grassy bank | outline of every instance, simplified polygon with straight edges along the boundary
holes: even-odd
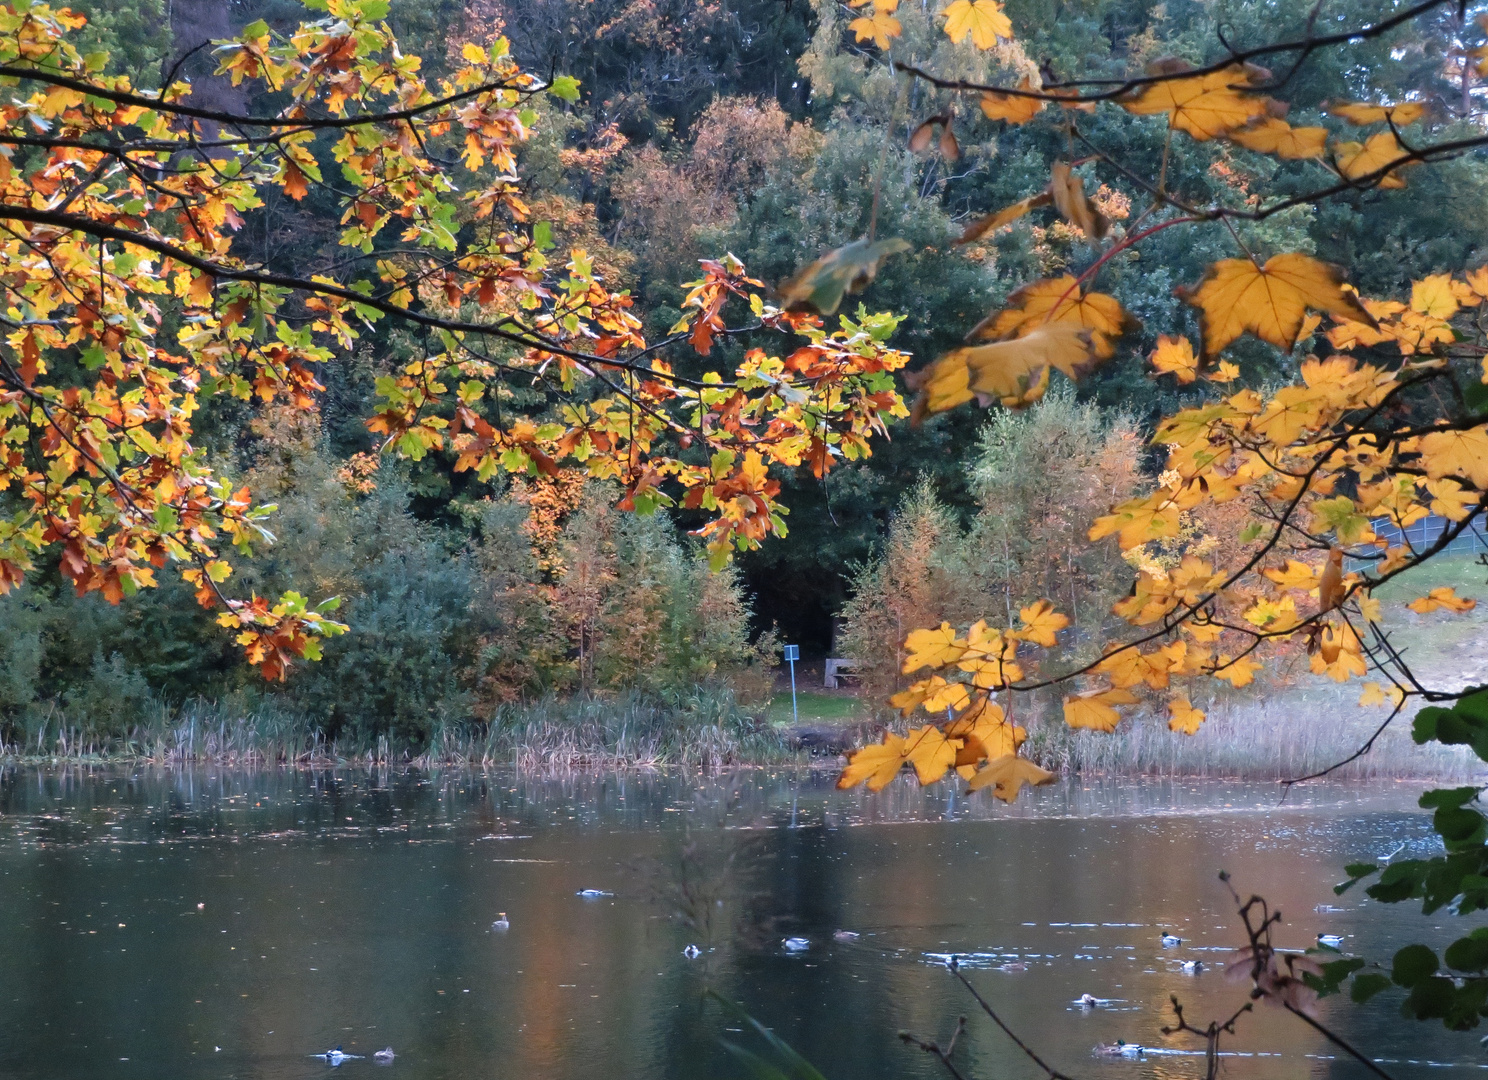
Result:
[[[703,768],[793,762],[797,757],[786,734],[740,705],[729,691],[700,688],[689,693],[661,697],[634,693],[611,697],[550,698],[502,706],[488,724],[441,722],[426,746],[393,746],[386,736],[328,738],[323,730],[267,701],[247,709],[198,699],[170,712],[162,709],[123,736],[94,735],[59,712],[26,741],[0,744],[0,758],[24,761],[138,761],[165,764],[213,763],[230,766],[392,763],[422,766],[516,766],[520,768],[618,768],[678,765]]]
[[[1048,768],[1080,774],[1278,780],[1308,776],[1346,761],[1330,775],[1338,779],[1417,779],[1456,782],[1481,777],[1481,761],[1463,748],[1417,746],[1410,737],[1410,718],[1398,717],[1375,741],[1369,751],[1349,762],[1387,717],[1389,709],[1358,707],[1356,686],[1342,692],[1326,686],[1281,693],[1260,701],[1223,702],[1212,705],[1198,734],[1187,736],[1168,731],[1165,715],[1138,716],[1110,735],[1045,729],[1032,735],[1028,750]]]

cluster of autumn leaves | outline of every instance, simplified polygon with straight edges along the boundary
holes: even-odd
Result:
[[[828,329],[822,317],[867,283],[885,249],[805,270],[781,304],[734,259],[706,264],[671,338],[648,346],[627,295],[602,281],[582,249],[553,261],[548,227],[528,220],[514,155],[537,121],[534,93],[576,100],[577,82],[560,76],[543,85],[515,65],[504,40],[464,46],[458,71],[438,84],[426,81],[386,24],[386,0],[323,0],[320,18],[282,36],[260,21],[217,47],[219,74],[288,102],[271,116],[225,117],[193,104],[186,83],[144,92],[74,45],[85,20],[65,9],[0,4],[0,60],[15,91],[0,107],[0,274],[6,347],[0,358],[0,490],[19,496],[0,523],[0,592],[10,591],[52,549],[79,594],[97,591],[113,603],[156,582],[155,571],[174,565],[267,678],[282,678],[293,661],[317,656],[317,639],[346,629],[299,596],[234,598],[226,541],[243,557],[273,538],[250,492],[214,472],[193,440],[193,415],[217,397],[315,408],[316,366],[353,348],[368,327],[389,316],[424,326],[430,348],[378,382],[381,403],[367,425],[382,447],[413,458],[448,451],[456,471],[552,473],[562,461],[622,485],[628,510],[679,504],[708,514],[702,530],[716,563],[786,528],[770,467],[808,465],[818,474],[869,453],[869,437],[906,412],[891,375],[909,356],[887,346],[896,318],[861,315]],[[300,279],[268,272],[234,250],[233,237],[272,189],[302,200],[335,170],[347,270]],[[732,370],[679,378],[660,349],[675,343],[708,357],[717,339],[741,328],[724,321],[725,306],[752,331],[772,331],[789,345],[776,356],[755,348]],[[551,421],[501,415],[502,384],[516,378],[551,393],[556,405]],[[575,394],[581,380],[602,392]]]
[[[1446,410],[1430,423],[1401,422],[1410,393],[1438,386],[1455,398],[1452,365],[1440,347],[1481,337],[1474,316],[1488,298],[1488,271],[1432,276],[1414,283],[1410,303],[1368,300],[1315,271],[1312,259],[1279,255],[1260,268],[1247,259],[1222,262],[1192,295],[1205,308],[1206,345],[1196,350],[1186,337],[1163,337],[1151,357],[1154,373],[1194,382],[1211,339],[1226,345],[1243,330],[1272,341],[1325,335],[1337,353],[1302,360],[1299,382],[1264,396],[1249,388],[1172,416],[1159,425],[1152,442],[1166,450],[1165,468],[1152,492],[1118,505],[1091,525],[1091,541],[1112,537],[1131,556],[1179,538],[1189,514],[1242,499],[1250,518],[1238,537],[1245,550],[1236,565],[1220,566],[1189,553],[1167,568],[1148,561],[1114,611],[1139,632],[1134,642],[1109,645],[1101,660],[1061,674],[1040,673],[1043,686],[1075,679],[1088,685],[1064,697],[1064,719],[1070,727],[1112,732],[1123,718],[1118,708],[1143,703],[1142,691],[1168,691],[1169,728],[1192,736],[1206,718],[1177,684],[1210,677],[1240,688],[1253,682],[1266,655],[1291,642],[1304,646],[1311,672],[1344,683],[1377,670],[1390,685],[1365,682],[1360,704],[1399,706],[1412,683],[1381,643],[1367,644],[1383,620],[1382,601],[1370,593],[1377,584],[1432,554],[1401,541],[1406,527],[1431,513],[1462,524],[1488,506],[1488,425],[1475,409]],[[974,788],[993,783],[998,797],[1015,797],[1021,782],[1044,783],[1050,776],[1016,757],[1021,738],[1009,724],[993,695],[1030,689],[1015,658],[1018,641],[1050,646],[1066,621],[1043,602],[1022,612],[1023,628],[996,632],[979,623],[962,636],[947,624],[911,633],[903,672],[934,671],[892,700],[907,716],[917,708],[949,719],[857,752],[839,785],[888,782],[890,754],[899,753],[925,782],[947,757],[960,769],[988,760],[984,770],[969,774]],[[1419,614],[1469,611],[1475,603],[1442,586],[1404,606]],[[1265,318],[1236,318],[1258,281],[1264,281]],[[1351,350],[1396,349],[1402,360],[1388,367],[1354,359]],[[1236,375],[1222,362],[1209,379],[1224,384]],[[1304,309],[1316,306],[1331,313],[1331,328]],[[1002,757],[978,756],[977,746],[1002,749]],[[1345,554],[1364,569],[1344,573]],[[1487,359],[1475,383],[1488,383]]]

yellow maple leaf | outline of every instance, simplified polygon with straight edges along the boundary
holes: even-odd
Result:
[[[1059,160],[1051,167],[1051,178],[1048,190],[1061,215],[1072,226],[1080,230],[1089,241],[1103,238],[1109,230],[1110,222],[1085,194],[1083,180],[1073,172],[1069,164]]]
[[[1407,605],[1412,611],[1424,614],[1440,609],[1445,609],[1455,613],[1461,613],[1472,610],[1476,605],[1476,600],[1469,598],[1461,598],[1456,595],[1454,587],[1444,587],[1433,588],[1427,596],[1418,598]]]
[[[1470,292],[1481,300],[1488,297],[1488,264],[1464,274],[1464,282]]]
[[[1327,112],[1358,126],[1384,122],[1390,120],[1399,128],[1418,121],[1425,113],[1425,105],[1416,101],[1391,105],[1376,105],[1365,103],[1349,103],[1339,102],[1326,105]]]
[[[1040,786],[1051,783],[1056,779],[1055,774],[1044,770],[1026,759],[1015,755],[1006,755],[992,761],[969,780],[968,787],[971,792],[993,785],[995,797],[1005,802],[1013,802],[1025,784]]]
[[[1293,127],[1285,121],[1271,116],[1264,117],[1242,128],[1229,132],[1228,138],[1240,145],[1257,152],[1275,155],[1286,160],[1321,158],[1325,152],[1328,130],[1321,127]]]
[[[1120,102],[1128,111],[1140,115],[1169,114],[1171,126],[1187,133],[1197,140],[1204,141],[1226,134],[1267,113],[1267,99],[1244,91],[1249,82],[1249,73],[1239,64],[1218,71],[1186,78],[1174,78],[1146,85],[1133,98]]]
[[[1149,356],[1150,363],[1158,374],[1171,373],[1175,375],[1178,383],[1184,385],[1194,382],[1197,377],[1198,360],[1193,351],[1192,345],[1187,337],[1160,335],[1155,350]]]
[[[957,752],[955,767],[963,779],[968,779],[975,773],[975,766],[984,760],[994,760],[1017,752],[1027,735],[1026,729],[1007,722],[1001,708],[983,697],[944,729],[947,737],[961,740],[962,746]]]
[[[1307,591],[1317,588],[1319,581],[1316,570],[1309,564],[1293,559],[1288,559],[1285,569],[1270,568],[1263,571],[1264,576],[1274,582],[1282,589],[1296,589]]]
[[[1209,381],[1219,383],[1228,383],[1238,378],[1240,371],[1237,365],[1228,361],[1220,361],[1214,372],[1206,376]]]
[[[1246,657],[1233,658],[1226,654],[1221,654],[1216,663],[1216,668],[1212,674],[1216,678],[1229,682],[1234,688],[1242,688],[1252,683],[1256,672],[1262,669],[1261,664]]]
[[[1357,180],[1371,176],[1397,162],[1402,162],[1401,169],[1416,162],[1403,160],[1411,152],[1400,143],[1393,131],[1384,131],[1371,136],[1362,144],[1351,142],[1340,143],[1335,149],[1338,171],[1346,179]],[[1385,173],[1373,182],[1380,188],[1397,189],[1407,186],[1404,179],[1396,168]]]
[[[954,763],[957,747],[935,726],[927,725],[902,737],[888,732],[881,743],[865,747],[852,754],[837,782],[838,789],[848,789],[866,781],[870,791],[879,791],[891,781],[906,762],[913,766],[922,785],[937,782]]]
[[[1382,619],[1382,605],[1380,600],[1371,596],[1360,596],[1359,601],[1360,612],[1369,623],[1380,623]]]
[[[1355,676],[1361,676],[1367,673],[1367,666],[1363,657],[1361,643],[1350,625],[1346,623],[1337,624],[1331,623],[1326,624],[1318,641],[1317,648],[1310,658],[1310,668],[1314,674],[1326,674],[1336,682],[1342,683]]]
[[[1404,691],[1397,685],[1392,685],[1388,690],[1384,690],[1378,682],[1366,682],[1358,702],[1359,706],[1373,706],[1398,705],[1404,698]]]
[[[1004,13],[999,0],[955,0],[941,14],[946,20],[944,30],[953,42],[960,44],[969,34],[975,47],[984,50],[992,49],[996,45],[998,37],[1011,40],[1013,35],[1011,22]]]
[[[992,92],[985,92],[981,95],[980,106],[985,116],[991,120],[1000,120],[1016,125],[1028,122],[1044,108],[1046,102],[1039,98]],[[1033,92],[1039,89],[1026,75],[1018,84],[1018,89]]]
[[[1189,621],[1183,624],[1182,629],[1196,641],[1200,643],[1211,644],[1216,641],[1222,635],[1224,627],[1218,624],[1207,622],[1202,623]]]
[[[1165,688],[1168,684],[1172,656],[1162,650],[1144,654],[1134,647],[1115,650],[1098,664],[1096,670],[1108,675],[1114,687],[1124,689],[1144,683],[1154,688]]]
[[[905,762],[904,738],[892,733],[887,733],[882,743],[866,746],[853,753],[839,777],[836,785],[838,789],[846,790],[866,781],[870,791],[879,791],[891,781]]]
[[[888,703],[900,710],[902,715],[908,716],[925,701],[942,693],[950,684],[942,677],[937,675],[927,679],[917,681],[905,690],[891,696]]]
[[[1426,489],[1432,497],[1429,507],[1430,512],[1455,521],[1462,521],[1479,501],[1477,493],[1463,487],[1458,481],[1448,478],[1426,480]]]
[[[1469,480],[1480,490],[1488,490],[1488,424],[1464,431],[1433,432],[1422,437],[1419,446],[1419,452],[1426,466],[1428,479],[1436,479],[1449,476],[1459,476]]]
[[[1054,647],[1057,643],[1056,632],[1070,626],[1070,618],[1055,611],[1051,602],[1047,600],[1039,600],[1035,604],[1020,609],[1019,615],[1023,625],[1020,630],[1010,632],[1010,636],[1016,637],[1046,647]]]
[[[910,733],[905,738],[905,759],[915,768],[919,782],[922,786],[937,782],[953,766],[958,748],[937,726],[927,725],[918,730]]]
[[[1460,308],[1460,302],[1453,289],[1453,283],[1450,274],[1438,274],[1428,276],[1412,283],[1411,306],[1416,312],[1442,319],[1450,319]]]
[[[861,16],[852,20],[848,28],[854,32],[856,41],[872,40],[879,49],[888,49],[892,39],[901,36],[903,26],[880,4],[876,4],[870,16]]]
[[[1022,679],[1022,669],[1016,662],[1017,641],[1011,635],[1005,639],[999,630],[989,628],[984,621],[979,621],[968,630],[966,652],[957,666],[962,670],[973,674],[973,684],[980,689],[991,689]]]
[[[947,682],[925,698],[922,704],[926,711],[932,713],[939,713],[949,709],[958,710],[964,707],[970,699],[968,688],[963,682]]]
[[[1180,508],[1172,504],[1169,491],[1160,490],[1149,496],[1131,500],[1114,508],[1111,514],[1098,517],[1087,534],[1089,539],[1094,540],[1119,532],[1119,544],[1122,550],[1128,550],[1152,540],[1176,536],[1181,525]]]
[[[1092,691],[1067,697],[1063,705],[1065,722],[1072,728],[1096,730],[1108,733],[1114,731],[1121,718],[1114,705],[1135,703],[1138,699],[1127,690],[1119,687],[1111,689]]]
[[[1252,421],[1251,426],[1277,446],[1288,445],[1306,430],[1315,426],[1327,401],[1327,395],[1309,386],[1283,386],[1267,404],[1262,414]]]
[[[1050,367],[1056,368],[1072,379],[1078,379],[1098,367],[1100,362],[1092,347],[1090,332],[1074,324],[1056,322],[1036,329],[1013,340],[955,349],[941,357],[919,377],[920,395],[915,402],[915,417],[941,412],[977,398],[1000,401],[1009,408],[1019,408],[1039,400],[1047,388]]]
[[[1139,327],[1139,322],[1126,312],[1114,297],[1100,293],[1083,293],[1072,275],[1063,275],[1057,278],[1042,279],[1021,287],[1009,296],[1006,307],[982,320],[968,335],[968,340],[985,339],[1003,339],[1030,334],[1051,323],[1068,322],[1090,330],[1094,356],[1103,361],[1114,354],[1113,339]]]
[[[1339,269],[1300,253],[1276,254],[1261,268],[1248,259],[1225,259],[1211,265],[1199,285],[1185,296],[1189,304],[1200,308],[1204,358],[1212,358],[1247,330],[1281,349],[1290,350],[1295,345],[1308,307],[1376,327],[1376,320],[1360,303],[1356,293],[1344,290]]]
[[[942,668],[956,662],[965,652],[966,641],[960,638],[949,623],[943,622],[938,629],[916,629],[909,634],[905,643],[907,653],[902,669],[905,675],[925,667]]]
[[[1169,703],[1170,718],[1168,726],[1170,730],[1191,736],[1196,734],[1205,718],[1205,712],[1194,707],[1186,696],[1173,698]]]

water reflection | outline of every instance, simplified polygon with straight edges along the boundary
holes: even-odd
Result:
[[[1237,941],[1220,867],[1245,890],[1264,892],[1289,918],[1281,944],[1305,948],[1319,931],[1344,935],[1344,950],[1382,959],[1410,939],[1449,940],[1456,927],[1330,892],[1345,863],[1389,853],[1429,854],[1432,842],[1412,786],[1308,786],[1279,805],[1274,785],[1169,782],[1072,783],[1035,792],[1012,808],[897,783],[879,795],[836,792],[823,774],[751,771],[719,776],[615,775],[539,779],[495,773],[8,770],[0,773],[0,914],[10,931],[0,942],[0,1074],[16,1078],[315,1077],[329,1066],[307,1055],[338,1045],[357,1055],[341,1072],[379,1070],[370,1053],[394,1045],[394,1073],[408,1077],[718,1077],[742,1075],[716,1042],[731,1022],[702,999],[709,985],[742,1004],[837,1079],[942,1076],[936,1061],[899,1043],[898,1030],[943,1039],[969,1013],[962,1072],[975,1077],[1036,1076],[939,963],[945,953],[970,957],[972,981],[1056,1066],[1080,1076],[1200,1076],[1194,1045],[1160,1035],[1172,993],[1195,1019],[1219,1015],[1243,998],[1217,971],[1185,972],[1184,961],[1215,962]],[[1261,1014],[1243,1021],[1226,1076],[1363,1076],[1293,1018]],[[1330,1020],[1383,1059],[1448,1062],[1475,1072],[1483,1059],[1475,1037],[1408,1024],[1386,1003],[1331,1008]],[[1090,1047],[1122,1039],[1154,1049],[1140,1057],[1092,1058]],[[1426,1075],[1427,1065],[1397,1064],[1396,1076]],[[1165,950],[1163,930],[1185,939]],[[511,929],[490,929],[503,910]]]

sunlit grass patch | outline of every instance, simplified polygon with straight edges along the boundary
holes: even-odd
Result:
[[[860,719],[860,701],[851,696],[797,691],[797,705],[800,723],[846,723]],[[775,694],[765,716],[771,724],[790,724],[793,720],[791,693],[787,692]]]

